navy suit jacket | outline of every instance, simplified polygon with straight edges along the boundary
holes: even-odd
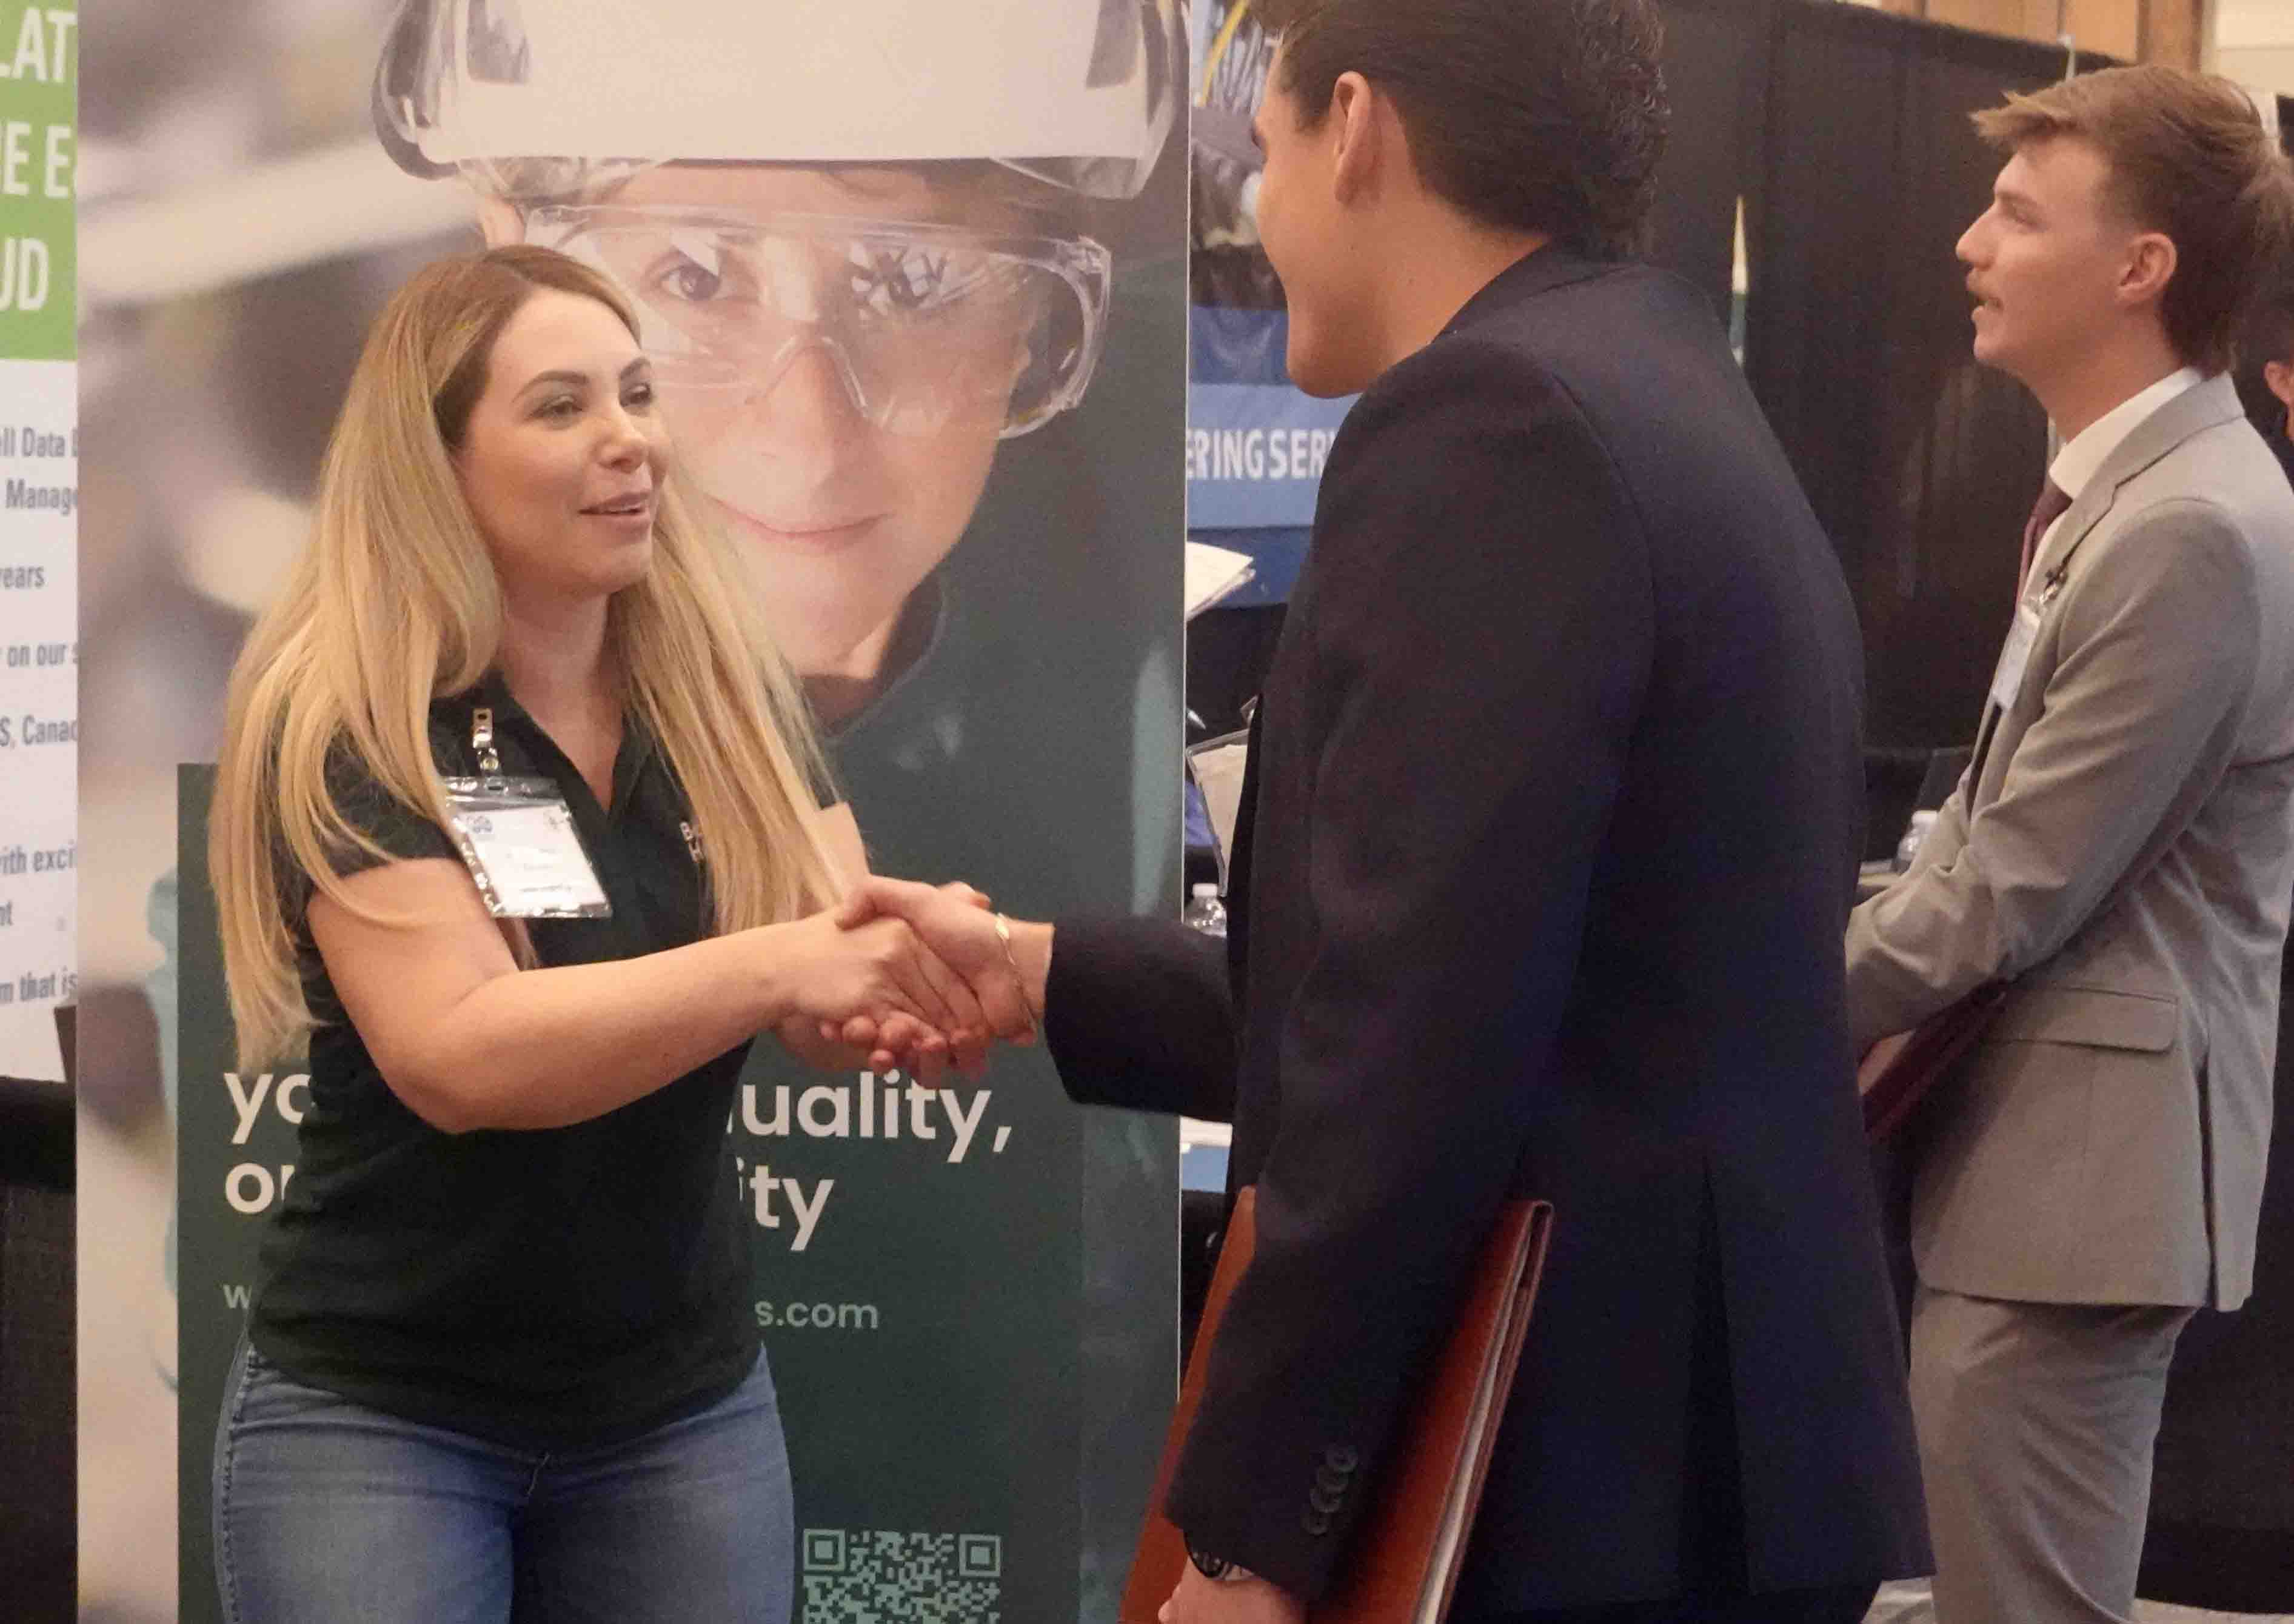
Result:
[[[1066,1086],[1078,1100],[1232,1119],[1232,1182],[1258,1186],[1257,1255],[1233,1296],[1167,1510],[1193,1541],[1313,1599],[1330,1585],[1379,1475],[1405,1389],[1452,1312],[1468,1263],[1509,1192],[1550,1198],[1558,1212],[1545,1287],[1480,1511],[1460,1612],[1602,1604],[1735,1581],[1767,1590],[1871,1580],[1928,1569],[1917,1470],[1844,1027],[1843,937],[1862,838],[1859,631],[1837,564],[1700,295],[1664,273],[1545,248],[1498,276],[1431,345],[1384,373],[1354,407],[1328,459],[1310,552],[1262,699],[1238,836],[1227,949],[1160,922],[1061,922],[1047,989],[1046,1033]]]

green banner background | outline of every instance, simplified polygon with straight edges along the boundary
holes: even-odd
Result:
[[[888,1132],[886,1080],[840,1076],[808,1072],[761,1042],[728,1128],[724,1190],[753,1220],[754,1302],[782,1404],[796,1484],[799,1624],[875,1620],[1112,1623],[1176,1380],[1177,1140],[1175,1123],[1070,1105],[1041,1048],[999,1053],[983,1085],[932,1097],[899,1093],[899,1133]],[[942,623],[919,674],[829,746],[878,873],[974,882],[1018,917],[1176,913],[1179,901],[1183,469],[1173,451],[1184,422],[1184,130],[1173,133],[1165,175],[1110,230],[1118,259],[1106,351],[1084,405],[1004,447],[961,544],[939,569]],[[296,1158],[294,1120],[308,1096],[296,1068],[236,1076],[203,851],[212,768],[186,767],[179,782],[180,1616],[191,1624],[217,1617],[209,1525],[209,1468],[222,1384],[252,1289],[263,1227]],[[803,1230],[785,1183],[757,1188],[766,1179],[795,1181],[814,1227]]]

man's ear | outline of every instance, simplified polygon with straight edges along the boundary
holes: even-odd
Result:
[[[500,197],[484,195],[476,199],[476,222],[486,247],[490,248],[522,243],[525,240],[523,217],[514,204]]]
[[[1334,82],[1330,106],[1325,115],[1336,143],[1333,166],[1333,185],[1340,203],[1353,203],[1375,183],[1383,158],[1381,144],[1384,136],[1377,98],[1362,73],[1349,70]]]
[[[2263,376],[2266,386],[2278,400],[2294,412],[2294,363],[2285,360],[2271,360],[2264,364]]]
[[[2148,231],[2137,235],[2130,243],[2118,290],[2123,304],[2160,303],[2178,264],[2178,253],[2173,240],[2162,232]]]

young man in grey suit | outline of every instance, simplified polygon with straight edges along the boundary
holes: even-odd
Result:
[[[1978,360],[2017,377],[2047,410],[2063,443],[2023,541],[2027,564],[1970,767],[1905,877],[1853,914],[1846,940],[1851,1027],[1859,1045],[1914,1026],[1985,984],[2013,983],[1994,1021],[1916,1125],[1912,1389],[1939,1567],[1934,1596],[1940,1624],[2095,1624],[2130,1617],[2160,1402],[2175,1338],[2197,1306],[2236,1307],[2248,1293],[2271,1108],[2279,972],[2294,883],[2294,497],[2224,375],[2241,304],[2294,229],[2294,186],[2245,98],[2225,81],[2155,66],[2094,73],[1977,116],[1979,130],[2007,156],[1989,208],[1963,236]]]

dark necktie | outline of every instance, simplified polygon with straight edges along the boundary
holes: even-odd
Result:
[[[2070,507],[2071,499],[2051,478],[2046,481],[2024,528],[2015,596],[2019,603],[2036,553],[2048,529]]]
[[[2036,554],[2050,525],[2068,509],[2071,499],[2051,478],[2046,481],[2024,528],[2013,614],[2020,616],[2023,588]],[[1988,702],[1973,750],[1968,777],[1970,784],[1981,784],[1981,775],[1997,722],[1998,707]]]

